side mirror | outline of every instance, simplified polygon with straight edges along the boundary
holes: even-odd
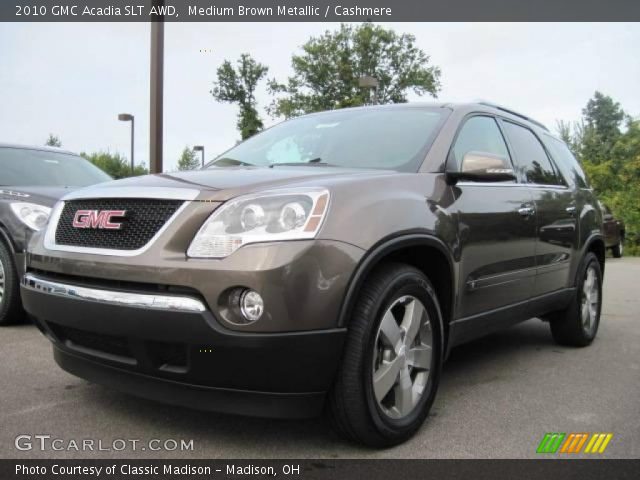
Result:
[[[448,171],[447,176],[449,183],[454,184],[460,180],[466,180],[482,182],[490,182],[509,181],[517,179],[515,173],[509,164],[507,158],[494,154],[486,152],[470,151],[464,155],[460,171]]]

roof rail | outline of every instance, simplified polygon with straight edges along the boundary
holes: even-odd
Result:
[[[485,101],[480,101],[479,104],[497,109],[511,114],[517,116],[530,122],[538,126],[546,131],[550,130],[543,124],[525,115],[506,107],[491,102]]]

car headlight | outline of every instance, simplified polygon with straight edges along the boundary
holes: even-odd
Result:
[[[188,256],[194,258],[224,258],[244,245],[252,243],[306,239],[314,238],[321,226],[329,205],[329,192],[324,189],[306,189],[273,191],[243,196],[228,202],[211,214],[196,235],[187,251]]]
[[[22,202],[15,202],[10,205],[13,212],[16,216],[19,219],[26,225],[33,230],[38,231],[45,227],[51,213],[51,208],[37,204]]]

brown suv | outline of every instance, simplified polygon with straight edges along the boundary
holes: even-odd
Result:
[[[251,415],[299,418],[319,414],[325,404],[338,429],[347,437],[376,447],[404,442],[420,427],[434,400],[444,359],[451,347],[535,316],[549,320],[554,339],[565,345],[586,346],[594,340],[599,324],[605,252],[601,211],[579,165],[564,144],[536,122],[501,107],[484,104],[430,104],[356,108],[315,114],[286,121],[232,148],[201,171],[154,175],[112,182],[71,193],[55,206],[47,228],[30,242],[22,291],[24,306],[52,342],[55,360],[62,368],[78,376],[137,395],[196,408]]]

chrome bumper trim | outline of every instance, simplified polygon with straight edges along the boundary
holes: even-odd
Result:
[[[190,312],[206,312],[206,307],[200,300],[189,297],[181,296],[146,294],[97,289],[56,282],[43,279],[28,272],[23,278],[23,286],[29,289],[63,297],[118,305],[151,309]]]

